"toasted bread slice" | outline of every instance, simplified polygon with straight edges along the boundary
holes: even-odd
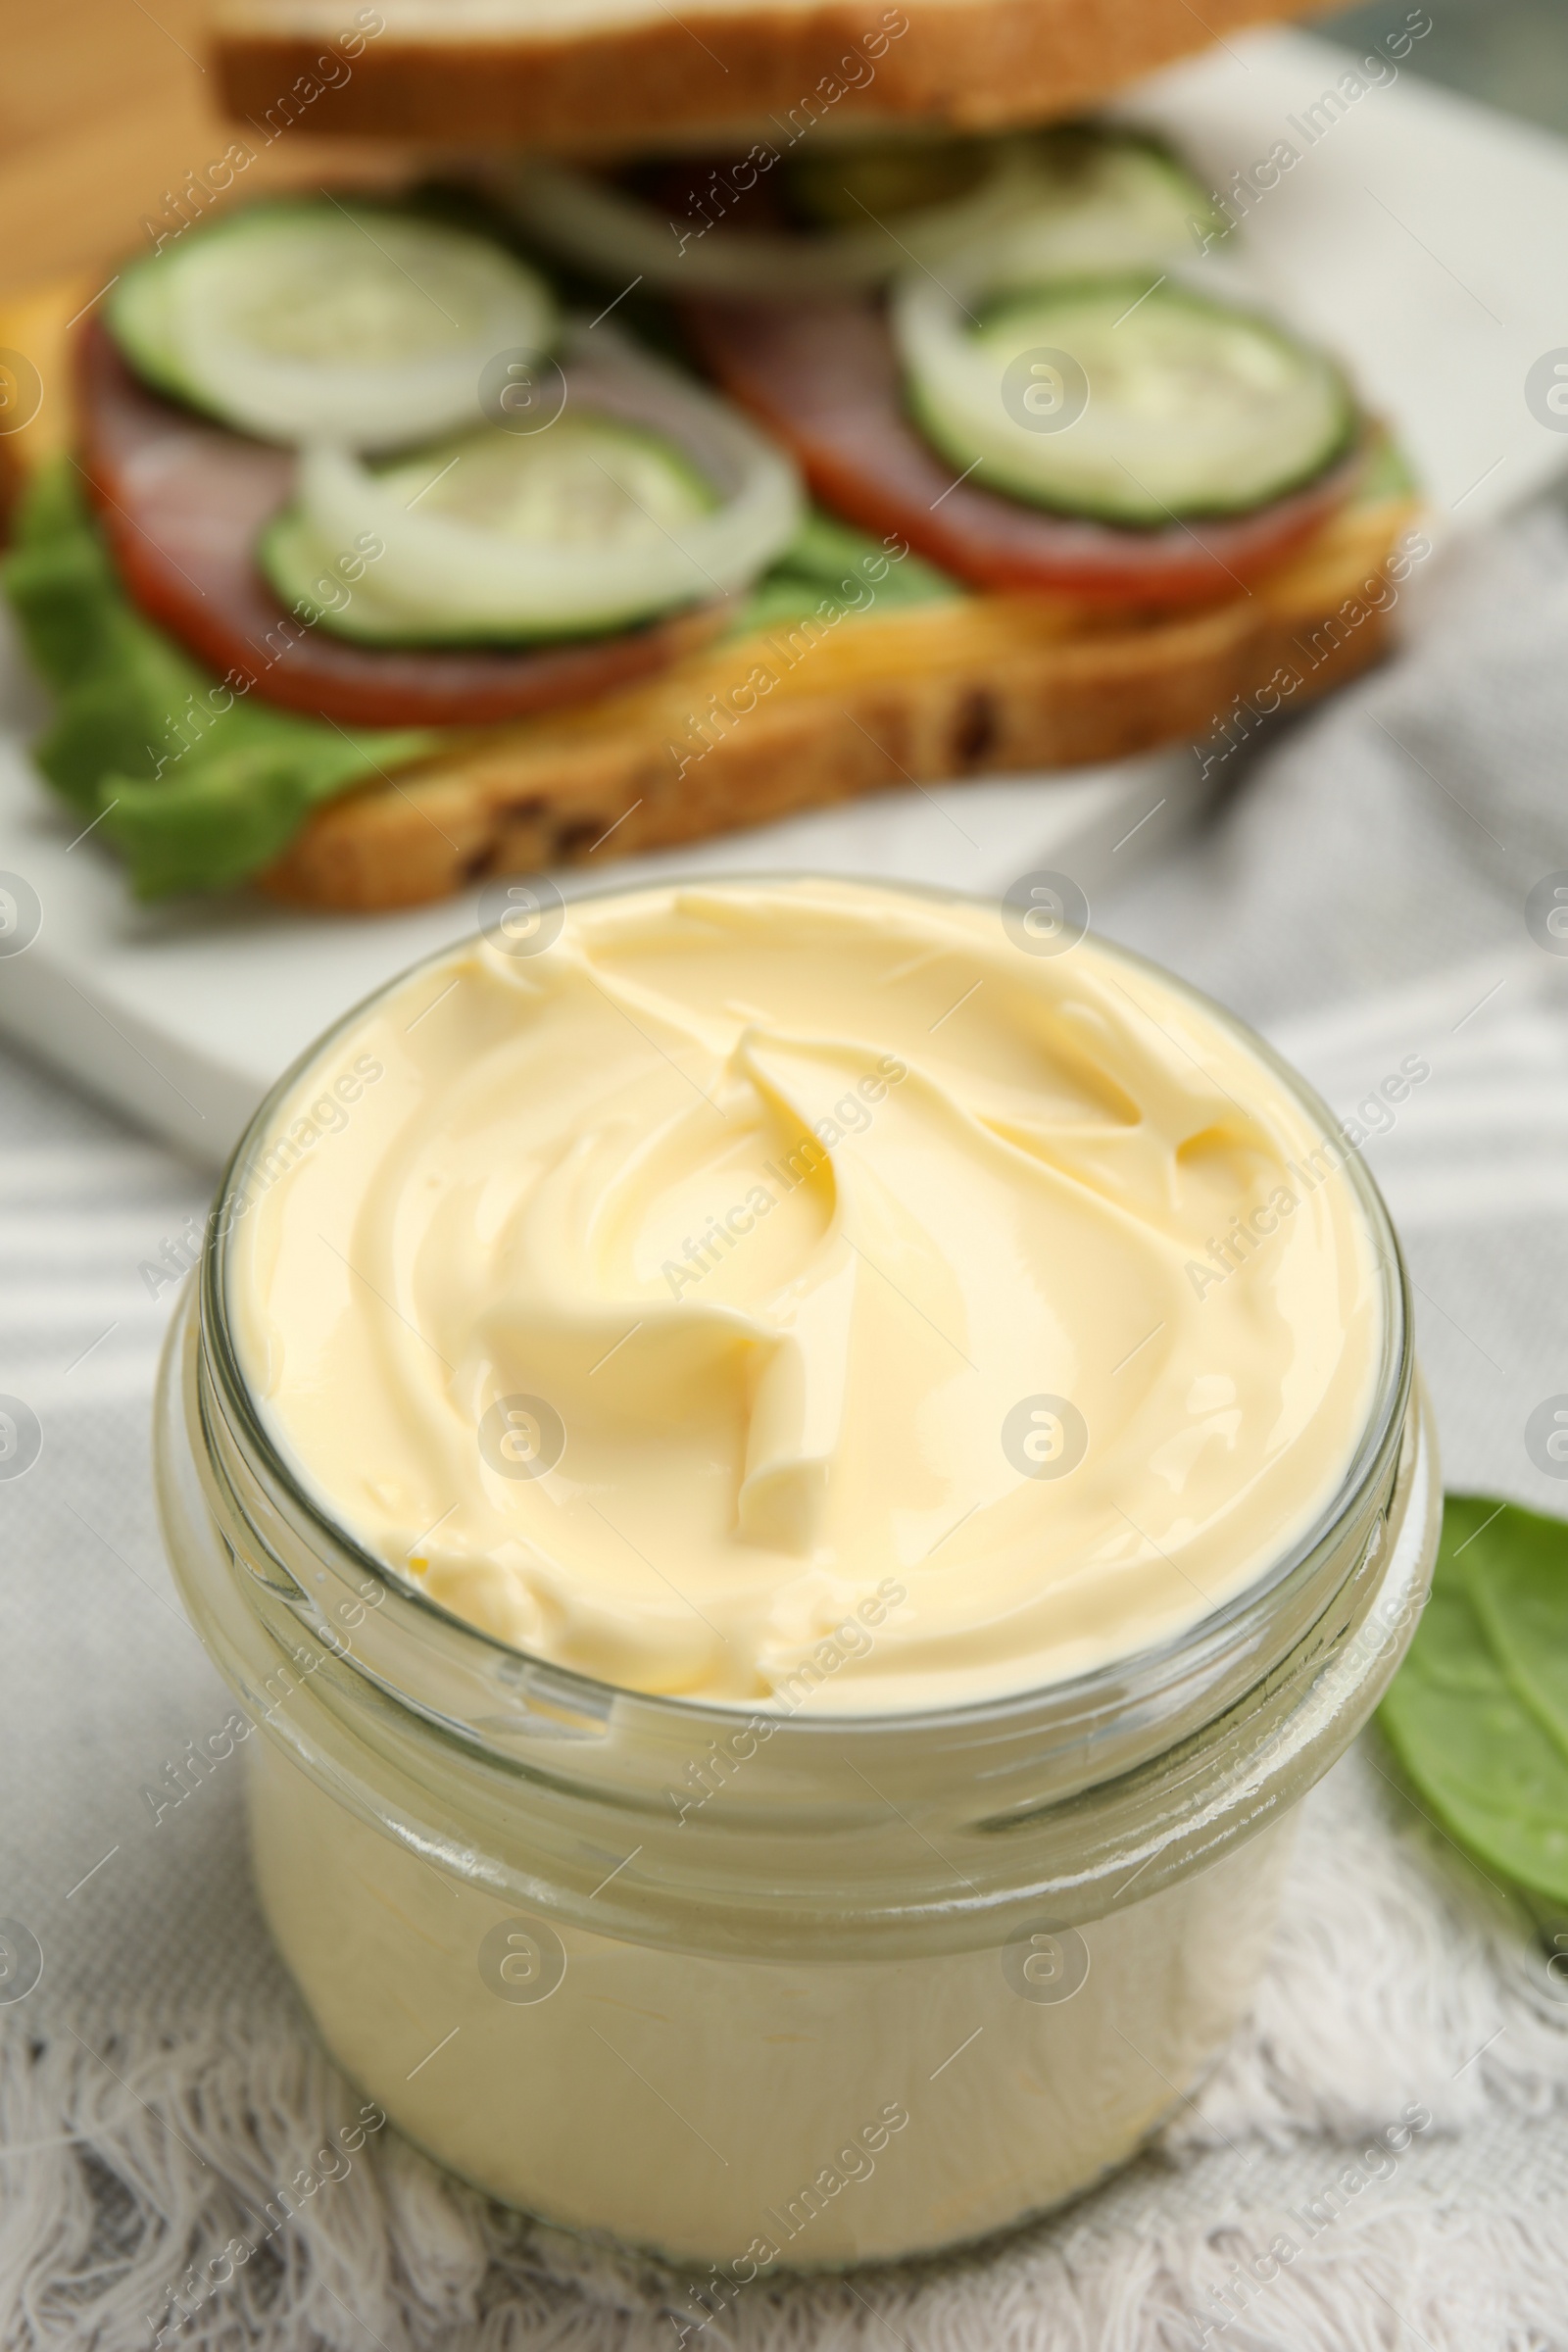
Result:
[[[1417,509],[1409,498],[1388,497],[1347,508],[1274,576],[1222,606],[1178,617],[1117,617],[1037,598],[987,596],[774,629],[694,656],[656,681],[581,709],[506,728],[320,808],[262,882],[274,895],[304,905],[365,910],[409,906],[445,896],[482,876],[678,844],[834,803],[882,787],[1092,762],[1194,739],[1213,761],[1266,710],[1301,704],[1368,666],[1385,646],[1389,561]]]
[[[677,11],[657,0],[383,0],[360,9],[349,0],[217,0],[215,49],[222,97],[236,119],[267,122],[308,104],[312,127],[334,133],[525,145],[554,152],[612,152],[812,131],[814,136],[897,122],[987,127],[1063,118],[1097,103],[1131,80],[1245,25],[1310,13],[1311,0],[684,0]]]

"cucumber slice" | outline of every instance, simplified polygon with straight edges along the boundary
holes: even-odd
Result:
[[[867,213],[878,219],[953,204],[970,196],[995,169],[999,142],[980,136],[917,136],[858,140],[789,156],[783,163],[783,182],[793,209],[821,227],[863,227]]]
[[[492,426],[431,446],[372,470],[370,478],[406,512],[449,517],[533,551],[585,549],[608,564],[634,557],[716,507],[716,492],[674,445],[649,430],[580,414],[563,417],[547,433],[519,438]],[[575,636],[643,616],[632,610],[587,623],[567,611],[544,614],[526,629],[455,615],[434,599],[392,604],[377,594],[374,552],[333,548],[297,506],[272,520],[258,547],[259,562],[278,597],[334,634],[374,643],[502,642]],[[368,530],[357,536],[373,551],[382,542]]]
[[[895,293],[893,326],[907,372],[909,403],[928,439],[985,485],[1040,505],[1138,527],[1157,527],[1178,518],[1242,513],[1267,503],[1315,476],[1345,450],[1356,425],[1352,394],[1333,362],[1262,314],[1223,304],[1165,278],[1126,277],[1041,286],[986,306],[973,286],[967,290],[981,317],[974,325],[956,294],[911,273]]]
[[[740,588],[760,572],[800,527],[800,491],[791,465],[746,421],[644,355],[604,345],[567,377],[568,407],[552,427],[525,436],[488,425],[371,470],[341,450],[318,446],[302,461],[299,503],[265,533],[258,559],[276,592],[337,634],[379,643],[531,642],[603,633]],[[570,395],[592,368],[604,407],[596,411]],[[351,551],[377,550],[356,580]],[[635,413],[639,405],[670,428],[657,431]]]
[[[276,515],[262,531],[256,550],[258,566],[279,600],[292,613],[332,635],[360,643],[383,645],[481,642],[472,629],[443,629],[438,615],[421,629],[408,614],[377,600],[374,587],[374,552],[380,543],[369,533],[368,551],[330,549],[296,505]]]
[[[1211,196],[1169,147],[1152,136],[1081,126],[1039,135],[1033,151],[1040,185],[1037,199],[1015,221],[1001,228],[991,246],[991,285],[994,291],[1057,279],[1079,279],[1145,270],[1154,273],[1162,263],[1203,248],[1203,239],[1224,225]]]
[[[391,208],[326,200],[270,202],[225,217],[126,271],[111,297],[107,321],[132,365],[155,384],[245,430],[284,444],[327,439],[357,449],[392,448],[478,418],[480,373],[499,351],[546,349],[558,330],[553,297],[538,274],[484,236]]]
[[[1212,200],[1168,149],[1143,134],[1087,126],[991,138],[890,138],[779,159],[762,142],[725,175],[708,172],[701,204],[673,212],[588,169],[538,158],[508,166],[497,179],[496,194],[531,234],[610,284],[639,273],[650,286],[766,299],[882,284],[909,262],[931,269],[982,239],[993,241],[1005,277],[1015,282],[1157,266],[1217,224]],[[817,227],[802,233],[743,228],[728,215],[758,186],[780,194]]]
[[[157,388],[182,400],[190,398],[174,345],[169,298],[175,277],[168,265],[151,258],[126,270],[107,300],[104,316],[114,339],[135,371]]]

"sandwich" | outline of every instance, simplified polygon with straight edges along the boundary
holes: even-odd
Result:
[[[690,841],[883,787],[1074,765],[1212,735],[1238,713],[1298,705],[1374,659],[1418,505],[1397,454],[1334,359],[1279,318],[1214,245],[1214,200],[1167,147],[1127,129],[1076,122],[1044,130],[785,138],[609,163],[501,154],[396,201],[336,188],[216,212],[121,267],[100,302],[33,303],[28,347],[41,375],[72,391],[8,446],[23,465],[3,583],[55,707],[36,763],[148,898],[249,884],[303,906],[364,910],[419,905],[490,877]]]

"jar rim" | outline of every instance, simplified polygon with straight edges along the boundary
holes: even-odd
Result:
[[[780,1712],[769,1705],[651,1692],[592,1676],[511,1642],[458,1614],[365,1545],[295,1470],[267,1427],[239,1357],[227,1305],[228,1253],[235,1226],[246,1212],[242,1187],[278,1107],[347,1030],[408,981],[484,936],[481,928],[430,951],[348,1007],[292,1061],[253,1112],[222,1172],[210,1212],[199,1279],[200,1338],[231,1427],[258,1474],[328,1549],[428,1619],[435,1637],[507,1673],[526,1672],[529,1691],[583,1719],[625,1709],[705,1735],[756,1719],[788,1725],[792,1738],[843,1738],[873,1729],[909,1735],[928,1727],[980,1736],[1046,1709],[1064,1724],[1091,1723],[1139,1700],[1155,1700],[1163,1681],[1207,1655],[1253,1650],[1264,1637],[1282,1589],[1305,1577],[1388,1473],[1406,1422],[1414,1376],[1413,1320],[1408,1274],[1392,1217],[1359,1150],[1345,1145],[1338,1169],[1352,1184],[1377,1262],[1382,1298],[1380,1355],[1365,1426],[1334,1494],[1280,1556],[1242,1589],[1176,1633],[1084,1671],[957,1703],[916,1708]],[[562,892],[568,905],[679,890],[845,882],[901,896],[1001,910],[1000,897],[946,886],[804,868],[683,872]],[[1096,948],[1173,990],[1260,1059],[1328,1139],[1342,1133],[1329,1106],[1295,1067],[1242,1018],[1167,967],[1097,932],[1086,933]]]

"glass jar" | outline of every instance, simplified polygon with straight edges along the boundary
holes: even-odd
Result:
[[[771,2272],[922,2253],[979,2237],[1058,2203],[1127,2159],[1199,2082],[1247,2009],[1267,1952],[1294,1805],[1344,1750],[1388,1685],[1426,1592],[1442,1508],[1435,1444],[1413,1366],[1407,1284],[1385,1207],[1355,1153],[1343,1156],[1377,1246],[1384,1303],[1383,1352],[1367,1426],[1334,1502],[1256,1583],[1170,1643],[1045,1690],[921,1715],[760,1714],[612,1689],[510,1647],[452,1615],[357,1544],[294,1480],[265,1431],[230,1340],[225,1243],[272,1141],[275,1106],[330,1040],[324,1039],[261,1107],[219,1192],[200,1270],[172,1330],[159,1388],[156,1449],[163,1528],[185,1605],[247,1714],[255,1871],[272,1932],[330,2053],[415,2142],[482,2189],[563,2226],[618,2236],[708,2272],[701,2317]],[[1250,1037],[1332,1136],[1325,1107]]]

